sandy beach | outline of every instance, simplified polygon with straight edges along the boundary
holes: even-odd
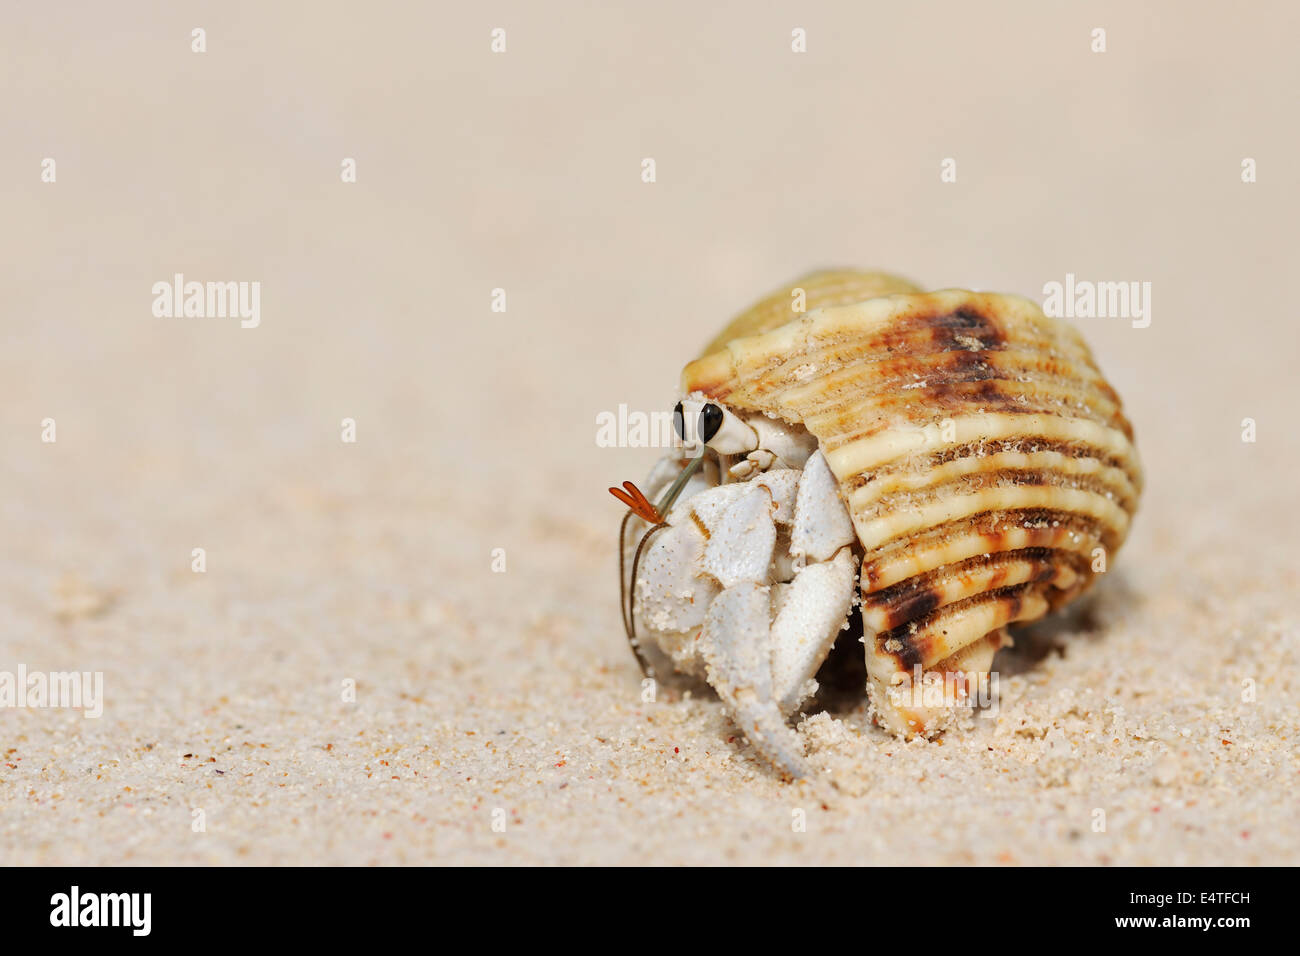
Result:
[[[863,864],[1300,864],[1300,552],[1296,509],[1300,332],[1281,294],[1297,256],[1296,8],[1276,1],[1235,13],[1208,2],[1047,6],[670,3],[645,7],[507,3],[482,11],[417,4],[135,4],[129,12],[22,5],[0,14],[3,347],[0,351],[0,672],[102,674],[101,715],[70,707],[0,707],[0,861],[9,864]],[[780,781],[703,686],[668,686],[648,703],[618,615],[615,483],[643,478],[658,451],[597,444],[602,412],[670,410],[681,370],[736,312],[803,273],[833,266],[887,269],[923,285],[1021,293],[1041,303],[1046,283],[1080,280],[1151,283],[1145,324],[1122,316],[1075,320],[1126,405],[1147,477],[1130,538],[1097,588],[1068,612],[1024,630],[999,658],[999,707],[934,741],[901,742],[870,725],[863,699],[813,709],[802,723],[811,758],[840,788]],[[155,284],[257,283],[257,314],[157,315]]]

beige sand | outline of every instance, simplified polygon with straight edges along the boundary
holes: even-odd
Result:
[[[389,11],[351,2],[270,13],[254,2],[185,9],[159,2],[121,13],[7,7],[0,25],[3,288],[0,669],[103,671],[104,716],[49,709],[0,710],[0,861],[7,863],[1299,863],[1300,708],[1297,319],[1286,295],[1297,247],[1295,7],[1278,1],[1227,14],[1213,4],[937,6],[639,6],[631,17],[583,3],[496,5],[490,13]],[[810,719],[812,751],[843,785],[835,799],[775,780],[706,694],[644,704],[615,603],[613,482],[642,476],[655,452],[595,446],[598,412],[669,407],[679,369],[734,311],[803,270],[829,265],[882,266],[923,282],[1040,294],[1044,282],[1078,278],[1152,282],[1151,327],[1116,319],[1079,320],[1136,424],[1149,484],[1131,540],[1089,603],[1003,656],[1001,712],[937,743],[901,744],[866,726],[861,706]],[[261,320],[153,317],[151,285],[179,271],[194,279],[262,282]],[[508,53],[488,52],[494,26],[507,28]],[[357,158],[358,183],[340,183],[342,158]],[[790,53],[792,28],[808,30],[808,53]],[[40,183],[41,158],[57,159],[57,183]],[[1242,158],[1257,159],[1259,182],[1241,183]],[[958,182],[939,182],[943,158],[957,159]],[[189,51],[193,27],[207,29],[207,53]],[[640,182],[642,158],[657,160],[657,183]],[[1088,50],[1096,26],[1107,29],[1107,53]],[[492,289],[506,289],[508,312],[490,311]],[[356,419],[357,442],[340,441],[341,419]],[[57,443],[40,441],[44,418],[56,420]]]

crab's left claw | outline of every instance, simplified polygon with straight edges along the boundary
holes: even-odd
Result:
[[[857,565],[850,548],[846,546],[837,551],[832,560],[808,565],[798,571],[792,583],[774,585],[775,593],[770,639],[774,694],[781,712],[788,715],[818,688],[814,676],[827,657],[838,635],[844,628],[852,608]]]

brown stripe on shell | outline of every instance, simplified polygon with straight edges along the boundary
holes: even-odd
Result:
[[[1058,415],[1065,412],[1103,424],[1109,424],[1119,407],[1106,399],[1074,393],[1040,382],[1009,382],[987,379],[978,381],[938,382],[926,381],[892,394],[876,396],[826,415],[810,415],[804,422],[810,429],[816,425],[835,427],[840,432],[833,447],[838,447],[896,426],[901,419],[922,422],[937,414],[942,419],[970,413],[1001,412],[1016,414]]]
[[[1077,556],[1049,548],[1028,548],[991,555],[982,555],[917,576],[864,596],[862,607],[865,622],[874,630],[889,631],[923,618],[936,610],[977,591],[990,591],[1015,584],[1063,582],[1077,580],[1084,562]]]
[[[903,509],[917,509],[947,496],[972,494],[989,487],[1055,487],[1085,492],[1113,500],[1120,508],[1131,512],[1136,504],[1137,493],[1122,472],[1112,469],[1091,474],[1071,471],[1056,471],[1040,466],[1013,467],[991,462],[989,469],[964,473],[954,473],[945,480],[921,484],[927,475],[917,475],[915,486],[901,481],[891,487],[882,483],[875,486],[866,486],[867,492],[853,491],[848,499],[856,515],[863,520]]]
[[[930,330],[934,349],[938,351],[952,351],[983,350],[1001,347],[1008,339],[999,322],[974,305],[960,307],[944,314],[920,318],[920,323]]]
[[[864,596],[918,574],[927,573],[954,561],[1026,548],[1043,547],[1089,554],[1098,546],[1106,546],[1102,531],[1093,522],[1071,515],[1038,511],[1023,512],[996,512],[978,516],[978,521],[964,521],[932,529],[907,541],[897,541],[868,553],[864,558],[860,571],[861,585]]]
[[[941,449],[925,457],[917,456],[865,473],[854,474],[841,485],[850,494],[870,484],[884,481],[901,473],[920,473],[951,462],[974,458],[995,459],[1000,455],[1010,453],[1030,455],[1052,453],[1077,462],[1094,461],[1100,467],[1122,471],[1138,494],[1142,489],[1142,476],[1129,460],[1102,452],[1095,448],[1082,444],[1047,440],[997,439],[977,441]]]
[[[910,670],[918,664],[923,668],[928,668],[996,629],[1028,617],[1038,617],[1047,610],[1047,600],[1028,583],[977,594],[933,612],[925,617],[874,635],[872,639],[876,656],[891,656],[901,670]]]

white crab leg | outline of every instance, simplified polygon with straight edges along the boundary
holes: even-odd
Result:
[[[666,520],[673,524],[691,522],[701,526],[710,534],[712,534],[730,506],[741,497],[752,492],[754,485],[747,483],[731,483],[723,485],[711,487],[687,499],[679,497],[678,502],[670,510]]]
[[[782,714],[791,714],[804,699],[816,690],[815,674],[829,653],[837,635],[844,627],[852,606],[855,577],[855,560],[849,547],[843,547],[831,561],[809,564],[799,571],[791,584],[783,586],[777,613],[770,631],[772,691]]]
[[[811,561],[826,561],[840,549],[854,540],[854,529],[846,508],[839,494],[838,484],[822,453],[819,451],[809,457],[799,482],[791,541],[791,552],[796,558],[803,557]]]
[[[672,526],[657,533],[643,555],[639,566],[636,587],[637,618],[653,630],[664,632],[680,632],[702,625],[708,604],[719,591],[712,579],[696,574],[705,546],[704,534],[692,523]]]
[[[782,469],[776,471],[766,472],[753,480],[753,484],[767,488],[771,493],[774,506],[773,519],[779,524],[788,525],[794,520],[795,505],[800,472],[792,469]]]
[[[743,582],[720,593],[709,607],[701,637],[701,648],[707,668],[707,679],[731,710],[734,720],[755,748],[780,769],[792,777],[809,776],[800,738],[787,724],[773,697],[769,633],[771,599],[769,587],[749,582]]]
[[[714,577],[726,589],[742,582],[766,582],[776,538],[776,530],[773,518],[773,502],[770,490],[760,485],[753,485],[723,512],[713,529],[705,547],[702,565],[703,570]]]

